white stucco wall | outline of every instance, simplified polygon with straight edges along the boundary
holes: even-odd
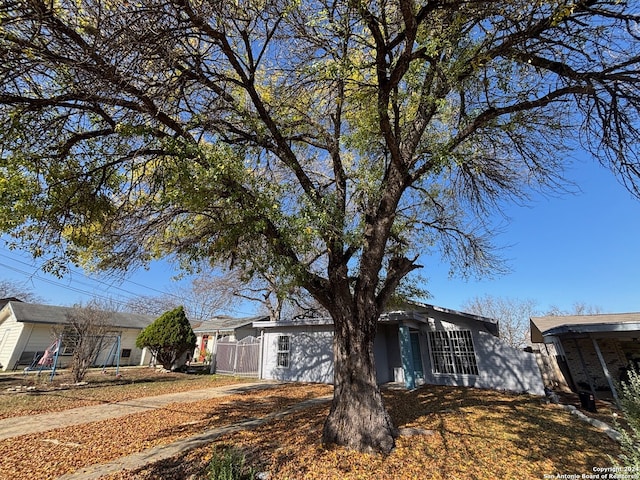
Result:
[[[323,326],[308,326],[293,328],[280,328],[276,331],[268,331],[264,333],[262,361],[262,378],[284,381],[333,383],[333,349],[332,344],[333,332],[331,327]],[[279,335],[289,335],[290,347],[290,358],[289,367],[277,367],[277,355],[278,339]]]
[[[317,382],[322,383],[333,383],[333,331],[332,326],[308,326],[306,327],[282,328],[264,333],[262,365],[262,378],[284,381]],[[389,343],[397,345],[397,332],[389,332],[385,329],[380,329],[374,343],[374,349],[376,360],[376,371],[379,384],[393,381],[393,369],[401,364],[399,355],[388,351]],[[277,366],[277,353],[278,339],[279,335],[290,335],[290,366],[285,368]]]
[[[425,324],[412,323],[413,332],[418,329],[424,379],[416,383],[420,383],[484,388],[544,395],[544,388],[541,375],[534,355],[512,348],[484,329],[482,323],[462,319],[458,325],[438,320]],[[262,364],[262,378],[286,381],[301,381],[333,383],[333,358],[332,345],[333,331],[330,325],[289,328],[285,327],[271,328],[265,331]],[[429,330],[471,330],[479,375],[450,375],[433,373],[427,334]],[[394,381],[394,370],[402,367],[397,325],[381,325],[374,346],[377,376],[380,383]],[[290,366],[285,368],[277,366],[278,335],[290,335]]]
[[[478,387],[519,392],[524,392],[536,395],[544,395],[544,385],[541,373],[534,354],[514,348],[497,338],[484,332],[476,332],[479,338],[478,345],[478,365],[480,372]]]

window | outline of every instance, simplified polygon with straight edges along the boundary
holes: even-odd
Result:
[[[122,349],[121,356],[121,358],[130,358],[132,350],[130,349]]]
[[[290,337],[287,335],[278,336],[277,353],[277,367],[288,368],[290,364]]]
[[[461,331],[441,331],[429,332],[429,340],[432,359],[432,368],[434,373],[441,374],[451,374],[478,375],[478,370],[472,338],[471,332],[467,330]]]

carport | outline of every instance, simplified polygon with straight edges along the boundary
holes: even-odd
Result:
[[[640,313],[628,313],[626,314],[605,314],[599,315],[535,317],[531,319],[531,330],[532,342],[539,343],[554,344],[560,361],[564,362],[571,377],[566,384],[573,385],[576,390],[589,390],[597,399],[609,391],[617,404],[619,400],[616,385],[620,380],[624,380],[628,368],[640,365]]]

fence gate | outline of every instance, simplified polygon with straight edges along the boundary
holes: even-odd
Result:
[[[215,373],[251,377],[258,377],[259,373],[259,358],[261,337],[248,336],[238,341],[231,340],[230,337],[224,337],[217,342],[215,360]]]

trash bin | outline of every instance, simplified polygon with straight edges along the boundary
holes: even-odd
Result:
[[[582,408],[590,412],[596,413],[597,411],[596,409],[595,398],[593,394],[589,392],[579,392],[580,403]]]

